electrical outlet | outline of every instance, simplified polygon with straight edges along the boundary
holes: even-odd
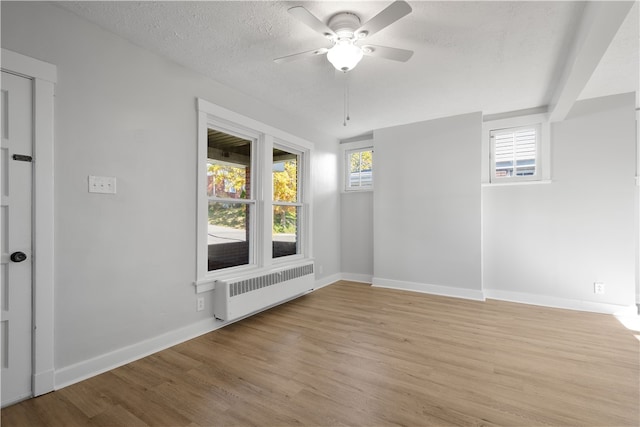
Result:
[[[597,294],[605,294],[605,284],[600,282],[595,282],[594,285],[594,293]]]
[[[197,300],[197,311],[202,311],[204,310],[205,302],[204,297],[198,297]]]
[[[88,176],[89,188],[89,193],[116,194],[116,177],[99,176]]]

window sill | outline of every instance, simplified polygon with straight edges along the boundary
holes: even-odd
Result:
[[[481,183],[482,187],[494,187],[511,186],[528,185],[547,184],[551,184],[553,180],[524,180],[522,181],[501,182],[493,183]]]
[[[342,193],[347,194],[356,193],[360,193],[373,192],[374,188],[372,187],[364,189],[354,189],[342,190]]]

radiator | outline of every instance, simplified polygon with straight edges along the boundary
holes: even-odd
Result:
[[[224,280],[219,280],[215,282],[213,307],[216,318],[228,321],[240,318],[278,304],[311,291],[314,286],[314,265],[311,263],[272,272],[254,277],[247,277]]]

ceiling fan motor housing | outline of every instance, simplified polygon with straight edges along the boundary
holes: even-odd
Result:
[[[328,27],[332,29],[338,36],[339,39],[347,38],[348,39],[354,39],[354,31],[361,26],[361,22],[359,17],[355,14],[350,12],[341,12],[331,17],[328,23]]]

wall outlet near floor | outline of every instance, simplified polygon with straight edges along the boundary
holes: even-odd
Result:
[[[202,311],[204,310],[205,302],[204,297],[198,297],[197,300],[197,311]]]
[[[601,282],[595,282],[594,285],[594,293],[597,294],[605,294],[605,284]]]

